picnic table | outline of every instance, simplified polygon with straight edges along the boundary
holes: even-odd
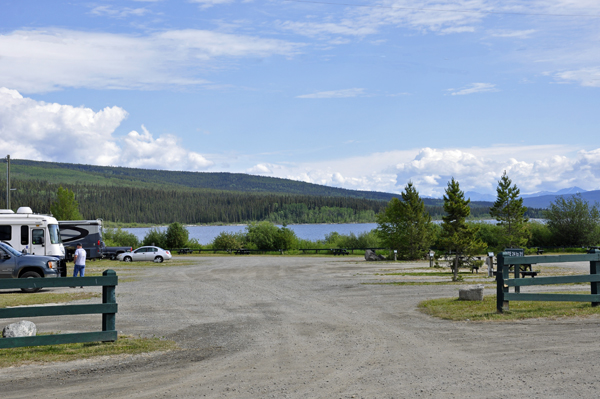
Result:
[[[331,251],[333,254],[334,255],[349,255],[349,252],[345,249],[333,248],[335,249],[331,249]]]
[[[181,248],[179,249],[178,250],[178,254],[192,254],[193,252],[193,250],[189,248]]]
[[[237,254],[248,255],[250,254],[250,250],[246,249],[238,249],[234,251],[234,254],[239,255]]]

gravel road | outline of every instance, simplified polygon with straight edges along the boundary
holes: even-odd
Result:
[[[444,321],[421,314],[415,307],[421,300],[439,297],[457,297],[457,288],[448,286],[398,286],[361,284],[379,279],[376,273],[386,266],[380,263],[368,263],[359,258],[247,256],[193,258],[194,266],[148,268],[134,281],[121,283],[117,288],[119,307],[116,327],[125,334],[166,337],[174,340],[184,349],[165,353],[131,356],[120,356],[45,365],[30,365],[0,370],[0,389],[3,398],[196,398],[458,398],[590,398],[600,396],[600,383],[592,371],[598,363],[600,318],[548,320],[497,323]],[[79,316],[57,321],[36,319],[42,331],[91,331],[100,326],[99,316]]]

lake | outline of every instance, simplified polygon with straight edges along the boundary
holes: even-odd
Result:
[[[369,231],[377,227],[376,223],[351,223],[347,224],[306,224],[288,225],[288,228],[294,231],[299,238],[314,241],[323,240],[326,234],[337,232],[344,235],[352,233],[356,235]],[[231,233],[242,232],[246,230],[246,225],[228,225],[226,226],[186,226],[189,232],[189,237],[197,239],[200,244],[205,245],[210,244],[216,236],[223,232],[227,232]],[[151,228],[124,228],[123,230],[133,233],[141,241]],[[479,221],[486,223],[496,223],[496,220],[490,219]],[[158,227],[159,230],[166,230],[167,226]],[[441,220],[437,220],[433,223],[441,223]],[[544,220],[536,219],[536,221],[545,222]]]
[[[299,238],[314,241],[323,240],[326,234],[336,232],[346,235],[352,233],[359,235],[360,233],[367,232],[377,227],[377,223],[358,223],[356,224],[308,224],[288,225],[287,227],[294,231]],[[205,245],[210,244],[216,236],[223,232],[227,232],[231,233],[242,232],[246,230],[246,225],[229,225],[225,226],[186,226],[190,238],[197,239],[200,244]],[[151,228],[124,228],[123,230],[133,233],[138,239],[142,240]],[[159,230],[166,230],[167,226],[158,227]]]

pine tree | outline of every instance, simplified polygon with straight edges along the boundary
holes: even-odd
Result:
[[[58,220],[79,220],[83,219],[83,218],[79,211],[79,205],[77,201],[75,201],[75,197],[74,192],[68,189],[64,189],[60,185],[57,192],[57,200],[51,205],[50,210],[53,216]]]
[[[506,170],[498,182],[497,191],[497,198],[490,210],[490,215],[496,219],[503,232],[500,244],[506,247],[521,247],[526,245],[529,237],[529,231],[527,228],[528,219],[524,215],[527,210],[523,205],[523,199],[519,197],[520,191],[515,184],[511,188],[512,181],[507,177]]]
[[[446,214],[442,218],[442,229],[440,241],[450,253],[454,253],[453,282],[458,280],[459,257],[464,256],[468,258],[472,256],[483,249],[485,245],[482,241],[476,238],[477,228],[466,223],[466,219],[470,214],[469,200],[465,199],[464,192],[460,190],[459,184],[454,178],[450,181],[443,197],[444,201],[444,210]]]
[[[397,250],[400,258],[411,259],[420,259],[428,249],[432,240],[432,233],[433,229],[430,215],[425,209],[425,204],[411,182],[409,182],[402,193],[402,202],[397,198],[393,198],[385,209],[376,216],[377,224],[378,222],[377,234],[383,244],[392,250]]]

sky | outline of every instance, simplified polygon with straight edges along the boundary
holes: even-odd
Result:
[[[525,193],[552,191],[574,186],[589,190],[600,190],[600,2],[594,0],[326,0],[121,0],[65,1],[3,0],[0,4],[0,155],[18,159],[205,172],[236,172],[292,179],[342,188],[400,193],[411,180],[421,195],[440,197],[452,177],[459,181],[461,189],[492,195],[503,172]]]

